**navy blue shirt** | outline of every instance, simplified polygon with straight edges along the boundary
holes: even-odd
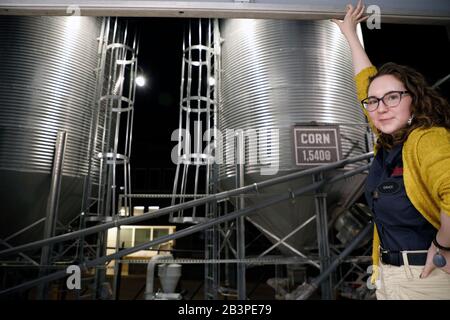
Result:
[[[366,185],[365,193],[368,204],[372,210],[377,228],[380,238],[382,249],[393,251],[412,250],[427,250],[429,247],[437,231],[420,213],[413,205],[407,196],[404,184],[403,177],[402,149],[403,144],[395,146],[390,152],[383,149],[379,150],[371,166],[367,180]]]

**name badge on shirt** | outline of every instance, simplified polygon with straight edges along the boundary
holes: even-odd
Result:
[[[394,181],[387,181],[389,182],[385,182],[378,186],[378,188],[377,188],[380,193],[387,194],[392,194],[398,192],[400,189],[400,184]]]

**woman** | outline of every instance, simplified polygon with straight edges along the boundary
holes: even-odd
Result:
[[[356,25],[368,18],[364,14],[365,9],[360,0],[355,8],[351,5],[347,5],[347,12],[343,21],[334,20],[346,38],[351,49],[358,97],[373,129],[377,136],[376,153],[370,169],[366,185],[366,199],[373,212],[375,223],[373,249],[373,262],[375,272],[372,277],[372,282],[377,284],[377,299],[450,299],[450,105],[425,83],[424,77],[409,67],[388,63],[384,65],[378,70],[372,65],[356,35]]]

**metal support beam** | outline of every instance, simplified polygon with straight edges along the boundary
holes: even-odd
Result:
[[[328,267],[326,270],[325,270],[309,284],[304,284],[300,286],[292,293],[286,295],[286,299],[289,300],[293,299],[300,300],[305,300],[310,297],[313,292],[318,289],[319,285],[328,278],[331,273],[343,262],[344,258],[350,254],[357,246],[373,229],[373,224],[371,221],[352,241],[341,253]]]
[[[256,0],[249,2],[229,0],[203,0],[189,1],[185,0],[173,1],[153,1],[149,0],[133,1],[125,1],[79,0],[74,3],[72,0],[23,0],[19,2],[15,0],[0,0],[0,14],[17,15],[71,15],[102,16],[120,16],[206,18],[249,18],[318,20],[343,17],[347,0]],[[372,0],[366,5],[377,5],[380,9],[383,23],[447,24],[450,20],[450,8],[447,0],[411,0],[398,2],[387,0]]]
[[[339,175],[327,180],[323,180],[287,193],[278,195],[266,200],[260,202],[251,207],[235,211],[231,213],[206,222],[201,223],[182,230],[169,235],[159,237],[155,240],[140,244],[134,247],[125,249],[119,252],[83,263],[80,266],[83,270],[104,264],[109,261],[120,258],[138,251],[147,249],[153,246],[165,243],[169,241],[174,240],[205,230],[214,226],[225,222],[234,220],[242,216],[247,216],[254,213],[263,208],[291,199],[293,195],[298,196],[315,190],[321,187],[327,183],[330,184],[362,172],[369,169],[370,165],[366,165]],[[15,287],[6,289],[0,292],[0,296],[11,294],[11,293],[31,288],[37,285],[62,278],[66,276],[66,271],[64,270],[46,276],[23,283]],[[172,207],[168,212],[170,212],[175,209]]]
[[[257,228],[264,232],[264,233],[268,233],[271,237],[275,239],[277,242],[263,252],[257,257],[262,257],[269,253],[271,251],[276,247],[282,244],[293,251],[296,255],[297,254],[303,258],[308,259],[307,256],[302,253],[286,243],[285,241],[292,236],[302,229],[316,218],[316,216],[314,215],[292,231],[281,239],[264,229],[255,223],[253,222]],[[315,262],[311,261],[311,264],[317,267],[320,267]]]
[[[228,253],[228,255],[231,250],[231,252],[236,259],[237,257],[237,252],[234,248],[232,243],[231,242],[230,237],[231,237],[233,233],[233,229],[235,228],[235,221],[230,224],[226,223],[225,227],[220,229],[219,232],[222,237],[223,237],[221,247],[220,245],[219,252],[220,252],[225,249]]]
[[[220,253],[223,249],[225,259],[227,260],[230,259],[230,251],[232,252],[234,257],[237,257],[237,254],[233,248],[230,242],[229,238],[232,233],[232,230],[234,227],[233,223],[224,222],[223,226],[219,231],[223,237],[221,245],[219,249],[219,256],[220,258]],[[225,264],[224,269],[224,279],[223,283],[226,288],[230,287],[231,282],[231,275],[232,273],[230,264]],[[228,207],[228,202],[224,200],[223,210],[223,214],[220,216],[229,214]],[[226,232],[223,231],[226,230]]]
[[[31,258],[28,256],[20,252],[19,251],[19,255],[26,260],[35,266],[39,266],[39,264]],[[8,248],[12,248],[12,246],[5,241],[1,239],[0,238],[0,243]]]
[[[317,263],[310,259],[304,254],[296,249],[292,246],[282,241],[279,243],[281,244],[290,250],[295,254],[305,259],[306,262],[314,266],[319,269],[320,269],[320,267]],[[275,235],[253,221],[252,220],[252,224],[263,233],[276,241],[280,241],[280,238]]]
[[[42,222],[43,222],[47,219],[44,217],[36,221],[24,228],[18,231],[13,234],[10,235],[4,239],[2,240],[6,241],[9,241],[19,235],[32,228],[36,226]]]
[[[243,131],[238,131],[236,138],[236,156],[237,160],[236,167],[236,188],[241,188],[245,185],[244,181],[245,167],[244,165],[245,161],[245,141]],[[236,238],[237,256],[240,261],[245,260],[245,217],[242,216],[236,219]],[[244,263],[237,263],[237,288],[238,300],[246,300],[246,267]],[[245,200],[242,194],[237,200],[237,209],[241,210],[245,208]]]
[[[317,237],[319,254],[320,260],[321,272],[328,269],[330,262],[330,255],[328,233],[327,201],[326,203],[327,194],[322,193],[321,189],[316,190],[315,196],[316,222]],[[332,278],[331,276],[322,282],[321,290],[322,288],[322,300],[333,300],[333,291]],[[313,176],[313,182],[316,183],[322,181],[323,177],[322,173]]]
[[[116,218],[111,222],[106,223],[81,230],[72,232],[49,239],[41,240],[0,251],[0,256],[8,255],[17,252],[40,247],[51,244],[65,241],[97,233],[104,230],[124,225],[132,225],[149,220],[161,217],[177,211],[182,210],[210,202],[222,200],[233,196],[251,192],[257,192],[262,189],[267,187],[299,178],[320,172],[324,172],[343,167],[348,164],[355,163],[364,160],[369,159],[373,157],[373,152],[369,152],[352,158],[348,158],[334,163],[317,167],[270,179],[259,183],[255,183],[244,187],[208,196],[201,199],[197,199],[184,203],[161,209],[150,214],[145,214],[141,216],[136,216],[120,219]],[[367,170],[370,166],[364,166],[351,173],[351,175]],[[331,181],[335,181],[334,177]]]
[[[59,131],[56,138],[51,183],[47,206],[44,230],[44,239],[52,238],[55,234],[55,228],[58,215],[59,198],[61,186],[63,163],[64,165],[64,157],[67,135],[66,131]],[[42,248],[41,258],[40,262],[41,266],[48,266],[51,262],[51,256],[52,246],[48,245]],[[45,299],[46,292],[46,286],[41,286],[38,291],[38,298]],[[47,268],[43,268],[40,272],[41,276],[48,272]]]

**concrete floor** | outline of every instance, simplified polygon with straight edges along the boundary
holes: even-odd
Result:
[[[145,275],[130,275],[122,277],[120,291],[120,300],[143,300],[144,298]],[[197,280],[190,280],[180,279],[177,292],[182,293],[184,300],[204,300],[204,292],[203,281]],[[249,295],[249,299],[254,300],[275,300],[275,291],[263,281],[261,282],[247,282],[247,294]],[[237,298],[232,295],[226,297],[220,294],[217,299],[222,300],[234,300]],[[159,281],[155,279],[155,291],[158,291],[161,287]]]

